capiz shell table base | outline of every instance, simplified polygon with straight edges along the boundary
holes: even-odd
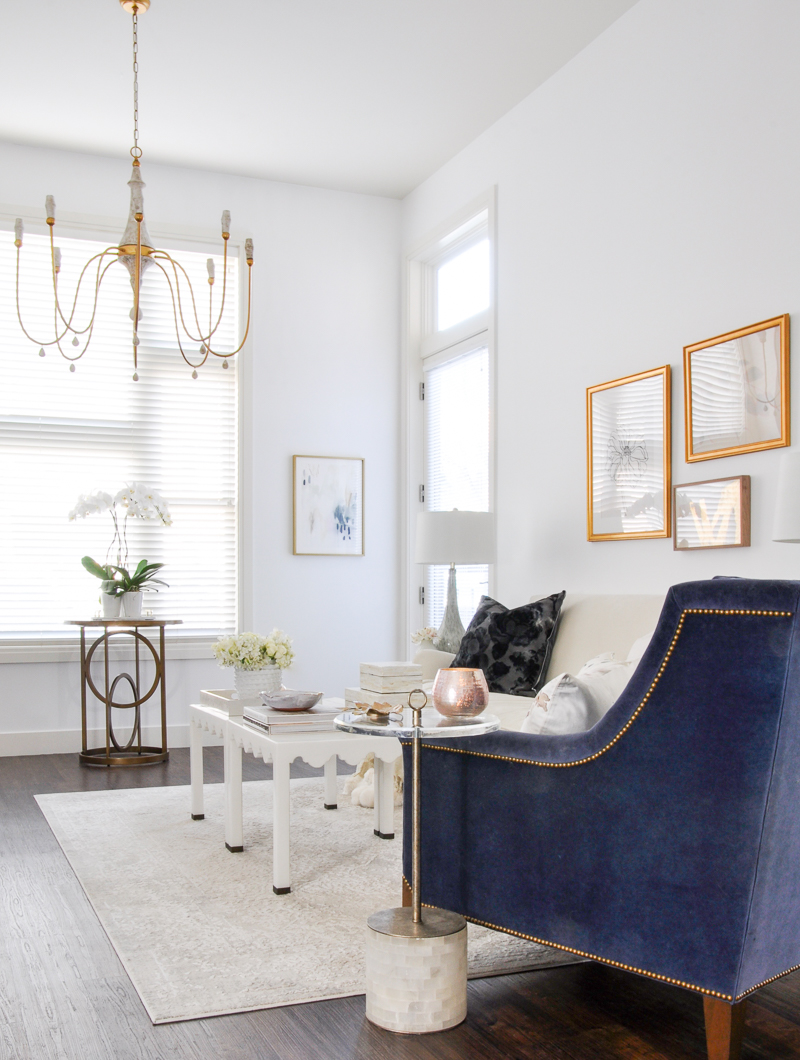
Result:
[[[403,753],[399,742],[367,736],[356,740],[338,731],[308,733],[272,734],[214,707],[191,705],[190,710],[191,817],[196,820],[204,819],[202,743],[205,732],[222,738],[224,749],[225,819],[225,847],[233,853],[244,850],[242,803],[242,753],[246,752],[273,764],[273,890],[276,895],[290,893],[292,883],[290,857],[290,765],[298,757],[313,767],[324,767],[324,789],[323,806],[329,810],[338,805],[336,768],[337,757],[351,765],[356,765],[371,751],[375,756],[375,791],[374,832],[381,839],[393,839],[394,793],[394,761]]]
[[[461,915],[438,908],[426,908],[424,922],[414,922],[411,907],[382,910],[368,919],[366,958],[367,981],[366,1014],[370,1022],[395,1033],[418,1034],[446,1030],[462,1022],[467,1016],[467,923]]]

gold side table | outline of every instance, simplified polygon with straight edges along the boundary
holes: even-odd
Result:
[[[114,767],[128,767],[154,764],[168,760],[166,714],[165,653],[165,626],[181,624],[181,620],[174,619],[126,618],[98,619],[70,620],[65,624],[80,626],[81,670],[81,712],[82,746],[79,758],[83,765]],[[141,722],[141,706],[160,691],[161,719],[161,747],[142,745]],[[89,692],[105,706],[105,745],[97,748],[88,748],[87,721],[87,696]],[[112,638],[131,638],[134,648],[134,674],[122,672],[111,678],[109,648]],[[112,709],[134,710],[134,719],[130,736],[125,744],[120,744],[114,730]],[[155,669],[152,685],[144,692],[141,686],[142,651],[148,652]],[[92,679],[91,666],[96,652],[102,648],[104,687],[102,692]],[[120,683],[127,683],[134,698],[129,702],[114,702],[115,691]],[[86,629],[103,630],[91,643],[87,650]],[[158,631],[158,644],[142,630]]]

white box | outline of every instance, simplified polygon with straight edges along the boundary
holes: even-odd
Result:
[[[421,665],[405,661],[399,662],[360,663],[360,687],[365,691],[390,694],[401,693],[407,694],[420,686],[422,679],[422,669]]]
[[[200,690],[200,705],[216,708],[231,717],[242,717],[244,706],[262,707],[261,695],[233,699],[236,690],[230,689],[223,690]]]

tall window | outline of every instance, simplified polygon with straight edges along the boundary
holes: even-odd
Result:
[[[426,508],[432,511],[460,510],[489,511],[489,447],[490,443],[489,352],[485,345],[425,370]],[[477,608],[481,595],[488,592],[488,565],[459,566],[457,573],[458,602],[462,621],[466,626]],[[438,627],[445,609],[448,570],[446,566],[428,565],[426,582],[427,624]]]
[[[489,211],[486,207],[423,250],[417,274],[420,287],[419,365],[424,386],[421,461],[424,484],[424,507],[430,511],[459,510],[488,511],[491,506],[490,474],[492,443],[491,404],[491,339],[490,316],[492,283]],[[458,567],[457,576],[459,610],[465,627],[474,613],[481,595],[488,592],[489,567],[485,565]],[[423,621],[438,628],[443,616],[446,599],[448,567],[431,565],[425,567]]]
[[[64,619],[90,616],[98,610],[99,583],[79,563],[85,554],[104,564],[114,528],[107,512],[70,523],[67,518],[79,495],[101,489],[113,494],[126,483],[139,480],[158,489],[171,504],[172,527],[129,519],[128,538],[131,565],[141,558],[164,563],[163,576],[169,587],[145,596],[145,607],[157,617],[182,618],[186,632],[216,632],[236,627],[236,358],[226,371],[215,357],[194,379],[175,346],[171,298],[164,278],[154,267],[143,275],[138,380],[134,383],[129,312],[133,298],[127,270],[114,264],[104,279],[91,346],[72,374],[56,349],[47,348],[44,359],[20,331],[15,308],[15,249],[11,238],[0,240],[0,491],[4,499],[4,517],[0,523],[0,633],[51,633],[64,631]],[[53,301],[49,278],[49,241],[26,233],[22,257],[21,304],[22,319],[33,338],[50,338],[53,327]],[[82,263],[106,245],[86,240],[61,238],[60,298],[74,291]],[[229,249],[226,309],[214,348],[235,349],[238,329],[238,262]],[[206,253],[171,251],[188,272],[201,306],[207,306]],[[215,257],[217,306],[221,297],[222,257]],[[87,319],[90,303],[79,304],[75,320]]]

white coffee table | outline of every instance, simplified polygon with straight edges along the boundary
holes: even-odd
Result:
[[[194,821],[204,819],[202,739],[205,733],[222,738],[224,749],[224,800],[225,844],[228,850],[235,853],[244,850],[242,807],[242,751],[246,752],[273,764],[273,891],[277,894],[288,894],[291,889],[290,838],[290,765],[297,757],[313,767],[324,767],[324,807],[330,810],[337,809],[337,758],[355,767],[370,751],[375,754],[375,791],[374,834],[382,839],[394,839],[394,762],[402,753],[401,742],[370,735],[354,736],[341,731],[273,735],[239,717],[231,717],[219,708],[192,704],[189,709],[190,723],[191,816]]]

